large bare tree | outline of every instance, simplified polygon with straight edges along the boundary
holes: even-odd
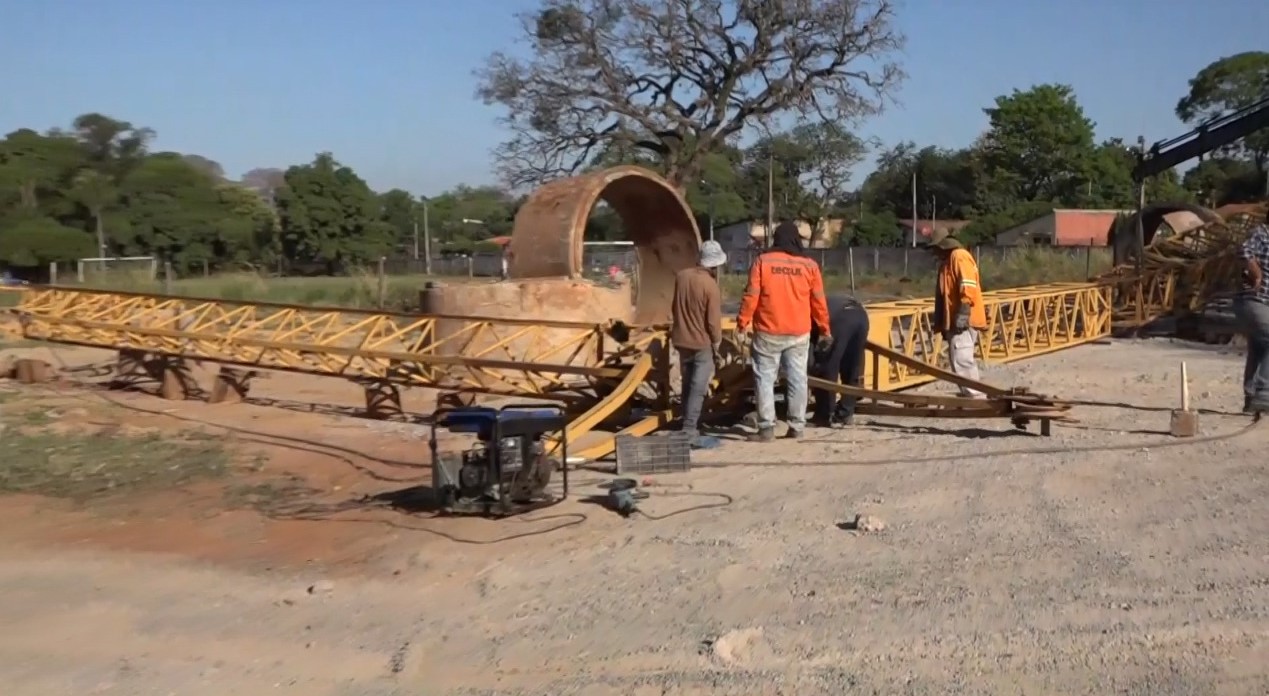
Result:
[[[895,25],[894,0],[542,0],[539,9],[519,16],[529,47],[524,58],[495,52],[478,73],[480,98],[507,110],[502,120],[512,135],[496,151],[497,167],[509,185],[517,188],[575,172],[603,150],[636,150],[654,154],[670,180],[683,187],[698,176],[704,155],[750,128],[771,125],[784,116],[847,127],[881,110],[904,75],[895,59],[904,39]]]

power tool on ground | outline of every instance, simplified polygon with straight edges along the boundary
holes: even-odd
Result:
[[[440,410],[434,414],[430,444],[432,459],[432,483],[438,507],[444,512],[502,516],[521,513],[558,502],[568,495],[566,414],[561,408],[541,405],[510,405],[498,409],[487,407],[470,407]],[[477,443],[462,452],[439,452],[437,434],[442,428],[450,432],[475,434]],[[562,496],[556,497],[547,490],[553,470],[558,466],[562,472]],[[548,456],[545,438],[552,433],[559,437],[561,460]]]

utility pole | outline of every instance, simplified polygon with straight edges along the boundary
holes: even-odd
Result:
[[[420,252],[419,235],[419,227],[417,219],[413,219],[413,245],[412,254],[413,260],[418,261]]]
[[[432,269],[432,262],[431,243],[429,224],[429,199],[425,197],[421,197],[423,208],[423,242],[424,264],[424,271],[425,275],[431,275]]]
[[[1135,269],[1140,274],[1142,268],[1144,252],[1144,234],[1142,209],[1144,209],[1146,201],[1146,185],[1144,177],[1138,184],[1138,199],[1135,230],[1136,262]],[[1144,136],[1138,136],[1138,163],[1145,159],[1146,148]]]
[[[706,191],[708,196],[708,239],[712,242],[715,238],[715,198],[714,187],[707,181],[702,178],[699,182],[702,189]]]
[[[912,237],[911,246],[915,249],[918,233],[917,193],[917,172],[915,166],[912,175],[912,209],[911,232]]]
[[[708,233],[710,242],[715,240],[715,198],[713,193],[711,190],[709,201],[709,226]]]
[[[931,195],[931,224],[932,236],[937,227],[937,199],[936,195]]]
[[[768,188],[767,194],[768,202],[766,234],[765,235],[766,246],[771,247],[775,213],[774,212],[773,177],[773,156],[769,151],[768,156],[767,170]]]

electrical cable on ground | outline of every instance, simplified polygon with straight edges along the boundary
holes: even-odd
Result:
[[[929,457],[913,458],[896,458],[873,460],[756,461],[734,462],[701,462],[692,464],[692,469],[713,468],[768,467],[866,467],[907,464],[943,463],[968,460],[974,460],[998,457],[1072,453],[1092,453],[1146,449],[1158,449],[1173,448],[1234,439],[1252,431],[1260,425],[1261,420],[1257,418],[1241,428],[1223,434],[1181,439],[1162,439],[1144,442],[1103,445],[1075,446],[1057,446],[995,450]]]
[[[659,515],[654,515],[646,512],[641,509],[637,509],[633,512],[651,521],[659,521],[687,513],[726,507],[734,503],[734,498],[730,494],[710,492],[665,492],[656,497],[688,496],[711,497],[720,499],[719,502],[701,504]]]
[[[1260,425],[1260,419],[1256,418],[1242,428],[1222,434],[1182,439],[1171,439],[1119,444],[1078,446],[1055,446],[988,451],[930,457],[853,460],[698,462],[692,464],[692,469],[713,469],[751,467],[815,468],[832,467],[868,467],[951,462],[999,457],[1073,453],[1087,453],[1172,448],[1234,439],[1252,431]],[[331,516],[348,512],[388,508],[409,516],[429,520],[443,516],[434,514],[422,518],[420,513],[407,511],[372,496],[328,506],[309,504],[290,510],[260,511],[270,518],[300,521],[332,521]],[[545,529],[508,535],[490,540],[477,540],[458,537],[430,528],[407,525],[384,519],[342,519],[338,521],[376,523],[440,536],[456,543],[486,545],[546,534],[583,523],[589,518],[583,513],[566,513],[558,515],[530,518],[519,515],[508,517],[530,523],[569,517],[567,522]],[[169,413],[125,404],[93,389],[92,394],[111,404],[134,411],[167,417],[234,432],[244,432],[258,437],[292,441],[296,438],[207,423]],[[701,492],[675,492],[657,496],[692,495],[720,498],[719,502],[707,503],[656,516],[636,509],[637,514],[651,521],[658,521],[695,511],[725,507],[735,501],[729,494]],[[331,452],[300,447],[285,443],[256,440],[259,444],[310,451],[349,463],[350,459]],[[1142,407],[1110,402],[1083,401],[1079,405],[1137,410]],[[49,350],[64,369],[68,365],[51,345]],[[328,445],[305,441],[309,445],[322,448]],[[1235,415],[1209,411],[1214,415]]]

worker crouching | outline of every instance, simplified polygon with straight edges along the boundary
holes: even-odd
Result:
[[[788,430],[785,437],[799,439],[806,427],[807,375],[812,322],[820,329],[820,342],[825,345],[831,344],[831,333],[821,271],[815,261],[805,256],[797,226],[785,221],[775,229],[772,248],[758,257],[751,266],[737,321],[738,330],[743,334],[752,333],[751,355],[753,363],[755,397],[758,413],[758,432],[749,439],[765,443],[774,439],[775,415],[774,386],[781,368],[785,374]]]
[[[948,346],[950,367],[955,374],[978,382],[980,377],[975,355],[979,331],[986,329],[987,323],[978,266],[971,253],[954,237],[947,235],[928,246],[939,262],[932,329],[941,333]],[[961,396],[980,398],[985,394],[975,389],[959,386]]]
[[[854,298],[848,298],[835,304],[830,314],[831,339],[827,342],[819,341],[814,328],[811,336],[818,346],[809,369],[813,376],[829,381],[838,381],[847,386],[862,387],[865,362],[865,353],[869,331],[869,320],[866,308]],[[828,390],[819,389],[814,391],[815,407],[813,421],[817,426],[824,427],[846,426],[852,424],[858,397],[838,394]]]

